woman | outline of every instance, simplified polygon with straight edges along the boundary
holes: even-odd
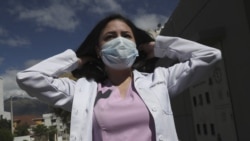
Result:
[[[174,96],[199,80],[210,72],[216,62],[222,58],[219,50],[180,38],[159,36],[154,40],[145,32],[137,28],[127,19],[119,15],[112,15],[101,21],[92,31],[76,52],[69,49],[64,52],[49,58],[17,74],[17,81],[20,87],[32,96],[35,96],[44,101],[52,105],[71,111],[71,125],[70,140],[97,141],[115,141],[119,140],[126,141],[178,141],[177,137],[169,97]],[[140,58],[142,54],[146,54],[146,58],[159,57],[159,58],[168,57],[172,59],[177,59],[180,62],[168,68],[156,67],[152,73],[142,73],[132,68],[137,57]],[[74,76],[81,77],[75,81],[71,79],[58,77],[63,73],[73,71]],[[93,71],[88,71],[84,68],[93,69]],[[102,71],[106,75],[99,75]]]

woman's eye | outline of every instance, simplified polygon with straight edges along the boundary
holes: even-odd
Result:
[[[109,36],[105,36],[104,39],[106,41],[108,41],[115,38],[113,35],[107,35]]]
[[[123,36],[125,38],[131,39],[132,37],[132,36],[128,34]]]

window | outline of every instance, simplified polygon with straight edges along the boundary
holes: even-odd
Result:
[[[215,131],[214,124],[212,122],[210,125],[211,135],[215,135]]]
[[[198,124],[196,124],[197,134],[200,135],[201,133],[200,125]]]
[[[205,124],[203,124],[203,131],[206,136],[207,134],[207,125]]]
[[[207,104],[210,104],[211,103],[210,96],[208,92],[206,92],[205,95]]]
[[[197,101],[195,96],[193,96],[193,104],[195,108],[197,105]]]
[[[203,101],[202,94],[200,94],[199,97],[199,105],[202,106],[203,105]]]

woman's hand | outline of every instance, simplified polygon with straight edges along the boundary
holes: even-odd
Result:
[[[140,50],[138,51],[142,51],[147,55],[146,59],[149,59],[155,57],[154,54],[154,52],[155,42],[153,41],[148,43],[142,44],[140,45],[138,49]]]

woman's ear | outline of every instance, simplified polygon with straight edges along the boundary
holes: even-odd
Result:
[[[101,50],[99,46],[96,46],[95,48],[97,56],[97,58],[100,58],[101,56]]]

